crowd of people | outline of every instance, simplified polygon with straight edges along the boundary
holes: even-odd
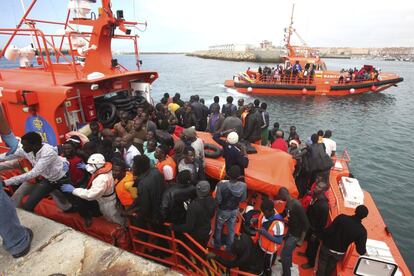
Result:
[[[319,70],[323,69],[318,64],[306,63],[303,69],[298,60],[293,64],[289,64],[285,67],[284,65],[280,64],[275,67],[271,67],[265,66],[264,68],[260,67],[258,68],[257,72],[250,69],[250,67],[246,70],[246,74],[252,79],[259,80],[265,82],[292,83],[312,84],[315,74],[315,70]]]
[[[268,82],[287,83],[285,84],[294,83],[310,84],[313,82],[315,74],[315,70],[324,70],[317,64],[307,63],[303,69],[298,60],[294,64],[286,66],[286,68],[281,64],[275,66],[277,67],[270,67],[266,66],[263,68],[259,67],[257,71],[250,70],[250,66],[246,71],[246,75],[253,80],[259,80],[263,82]],[[343,69],[340,72],[338,79],[338,84],[351,83],[349,82],[372,81],[380,80],[379,76],[380,70],[378,70],[372,66],[364,66],[359,70],[355,67],[347,70]]]
[[[14,205],[31,212],[44,196],[50,194],[59,208],[66,212],[78,212],[84,221],[86,227],[91,227],[94,217],[103,215],[108,221],[127,226],[127,218],[132,225],[162,233],[167,231],[163,222],[170,222],[170,227],[178,233],[186,232],[203,247],[211,246],[215,248],[229,251],[235,258],[231,261],[212,254],[206,257],[216,259],[228,267],[237,267],[250,272],[271,275],[278,251],[284,241],[280,254],[284,276],[290,275],[293,251],[306,240],[308,244],[304,253],[308,261],[302,268],[306,269],[314,267],[319,246],[322,241],[317,275],[330,275],[337,261],[341,259],[349,244],[356,241],[359,254],[364,254],[366,237],[361,221],[368,213],[364,206],[357,208],[355,216],[342,216],[326,229],[329,209],[329,174],[336,151],[336,145],[331,130],[319,131],[302,142],[295,126],[290,126],[288,138],[276,122],[271,129],[267,104],[256,99],[250,104],[239,98],[236,106],[231,95],[221,107],[220,98],[216,96],[210,107],[197,95],[191,96],[189,101],[183,101],[178,93],[172,98],[166,93],[156,106],[139,107],[135,117],[131,118],[129,113],[123,112],[119,114],[120,121],[111,129],[102,127],[97,121],[89,123],[90,133],[86,136],[80,133],[68,134],[66,142],[56,148],[42,142],[42,136],[31,131],[20,138],[22,146],[0,157],[0,171],[18,167],[18,160],[22,158],[28,159],[32,166],[32,170],[2,181],[5,186],[15,191],[11,199]],[[237,217],[241,215],[239,209],[240,203],[247,201],[248,191],[244,176],[250,161],[246,149],[250,143],[261,144],[290,154],[296,161],[294,175],[299,193],[299,199],[293,198],[287,189],[282,187],[275,198],[263,197],[259,218],[251,220],[258,230],[254,239],[244,233],[239,235],[234,232]],[[216,183],[206,178],[204,144],[195,131],[207,131],[222,148],[222,154],[225,160],[225,179]],[[286,201],[285,211],[279,215],[274,208],[274,200]],[[26,242],[32,235],[31,231],[19,228]],[[11,203],[9,199],[1,199],[2,204],[8,205],[1,210],[10,209]],[[223,225],[229,229],[223,240]],[[41,181],[33,186],[32,180],[40,177]],[[339,231],[344,227],[353,228],[348,232]],[[211,226],[211,220],[215,216],[215,230]],[[148,239],[147,235],[140,233],[139,239]],[[0,225],[0,232],[3,236],[6,230]],[[11,254],[20,254],[17,248]],[[23,196],[29,197],[22,203]]]
[[[340,76],[338,80],[338,84],[348,83],[351,82],[370,81],[374,81],[379,80],[379,76],[380,70],[377,70],[375,67],[371,66],[363,66],[359,71],[356,67],[352,68],[347,69],[349,70],[342,69],[340,72]]]

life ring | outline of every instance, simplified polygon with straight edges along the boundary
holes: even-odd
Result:
[[[112,128],[117,119],[117,110],[115,105],[111,103],[107,102],[103,102],[97,109],[97,117],[99,121],[100,122],[106,127]]]
[[[204,143],[205,157],[211,158],[215,158],[213,159],[219,158],[222,154],[222,149],[214,144],[212,144],[206,143],[205,145]]]
[[[137,95],[135,101],[134,99],[135,104],[138,108],[138,106],[143,106],[147,104],[147,102],[146,98],[141,95]]]

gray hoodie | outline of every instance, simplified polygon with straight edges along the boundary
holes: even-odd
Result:
[[[222,180],[217,184],[216,201],[218,205],[220,210],[234,210],[238,208],[241,201],[245,201],[247,197],[247,187],[246,183],[240,181],[236,181]]]

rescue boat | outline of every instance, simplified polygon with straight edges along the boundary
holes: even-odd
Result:
[[[360,68],[356,68],[345,71],[336,71],[328,70],[324,61],[320,58],[315,50],[309,47],[296,31],[293,27],[293,17],[294,5],[293,5],[290,25],[285,30],[285,36],[287,55],[283,57],[284,63],[276,66],[271,72],[267,73],[260,69],[254,70],[249,69],[234,76],[233,79],[224,81],[225,86],[236,90],[241,93],[256,95],[300,95],[323,96],[343,96],[370,92],[375,93],[383,91],[398,84],[403,81],[403,78],[393,73],[380,72],[380,70],[371,65],[365,65]],[[291,37],[295,33],[302,43],[300,46],[291,44]]]
[[[129,111],[132,117],[136,106],[152,104],[150,92],[151,84],[158,76],[157,72],[140,70],[137,36],[131,34],[130,27],[145,23],[125,21],[122,11],[112,12],[110,0],[102,0],[96,16],[89,16],[92,0],[72,0],[65,22],[59,22],[33,19],[28,16],[38,0],[33,0],[16,28],[0,29],[0,34],[10,37],[0,55],[10,60],[19,59],[19,67],[10,69],[0,69],[0,134],[8,134],[10,128],[18,137],[29,131],[39,132],[46,143],[56,145],[64,142],[66,133],[77,130],[93,120],[97,119],[108,128],[117,120],[117,110],[121,109]],[[204,254],[214,248],[203,248],[186,233],[180,240],[171,229],[162,234],[153,229],[145,229],[130,225],[127,229],[100,218],[94,218],[91,228],[84,227],[82,218],[77,214],[61,212],[50,198],[44,198],[35,209],[36,213],[67,225],[101,240],[178,270],[186,275],[220,275],[228,270],[215,260],[205,260]],[[348,159],[346,154],[337,160],[330,176],[331,192],[330,222],[340,213],[352,214],[355,204],[363,203],[369,207],[370,215],[363,221],[368,232],[370,257],[359,256],[351,245],[343,261],[337,265],[336,275],[352,275],[362,270],[377,275],[411,275],[370,194],[361,190],[355,185],[354,189],[344,188],[340,189],[342,177],[349,176]],[[294,196],[298,195],[292,174],[294,169],[294,161],[287,153],[254,144],[257,153],[249,155],[250,164],[246,172],[246,180],[249,191],[248,202],[240,206],[242,213],[248,208],[258,209],[263,196],[274,196],[282,185],[287,188]],[[130,72],[113,58],[111,50],[111,39],[127,39],[133,42],[138,69]],[[206,175],[217,181],[224,177],[224,159],[220,158],[206,158]],[[63,34],[45,34],[38,25],[49,24],[65,27]],[[21,49],[11,45],[16,35],[34,39],[30,46]],[[31,169],[30,164],[21,159],[21,169],[0,172],[4,179]],[[198,136],[207,144],[215,144],[210,134],[199,132]],[[242,231],[243,218],[240,213],[236,227],[236,233]],[[92,28],[90,32],[76,31],[75,25],[88,26]],[[252,275],[234,268],[230,270],[230,275]],[[136,236],[137,232],[149,235],[149,240],[139,240]],[[295,254],[294,259],[295,267],[306,261]],[[313,270],[302,270],[299,265],[298,271],[300,275],[311,275]],[[5,143],[1,141],[1,152],[8,150]],[[160,239],[166,241],[166,247],[156,243]],[[284,207],[276,202],[276,207],[279,211]],[[219,251],[215,253],[226,256],[226,252]],[[68,45],[68,51],[64,52],[64,44]],[[158,250],[165,254],[155,254]],[[354,198],[361,201],[354,203]],[[37,63],[33,64],[34,57]]]

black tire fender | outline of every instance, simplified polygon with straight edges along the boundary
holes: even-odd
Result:
[[[218,146],[214,144],[212,144],[206,143],[205,145],[204,143],[205,157],[211,158],[215,158],[213,159],[219,158],[222,154],[222,149]]]
[[[107,102],[103,103],[97,108],[97,117],[99,121],[100,122],[106,127],[112,124],[116,121],[117,117],[117,110],[115,105],[111,103]]]

